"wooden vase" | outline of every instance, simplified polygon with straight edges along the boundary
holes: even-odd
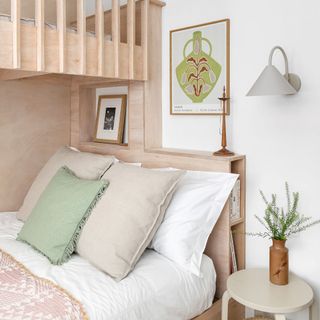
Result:
[[[269,267],[270,279],[271,283],[278,285],[288,285],[289,269],[288,254],[288,250],[285,246],[285,240],[278,240],[272,239],[273,244],[270,248],[269,255]]]

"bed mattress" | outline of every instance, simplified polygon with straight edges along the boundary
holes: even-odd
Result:
[[[21,18],[21,23],[25,24],[29,24],[35,26],[36,22],[35,23],[35,19],[29,18]],[[7,21],[11,21],[11,16],[3,13],[0,13],[0,20]],[[49,29],[56,30],[57,28],[57,26],[53,24],[45,22],[45,26],[49,28]],[[77,28],[75,27],[68,27],[67,30],[68,32],[77,33]],[[110,41],[112,41],[112,36],[108,34],[105,35],[105,40]],[[87,35],[90,36],[95,36],[95,32],[91,31],[87,31]]]
[[[10,254],[36,275],[50,280],[66,290],[82,303],[88,315],[91,320],[151,320],[156,319],[177,320],[190,319],[200,314],[211,306],[215,291],[215,283],[216,275],[212,261],[204,254],[201,269],[203,277],[199,278],[183,270],[174,263],[152,250],[146,251],[132,273],[126,278],[120,282],[115,281],[104,273],[95,268],[88,262],[75,254],[70,261],[62,266],[52,266],[47,259],[26,244],[14,240],[22,226],[22,222],[18,221],[13,213],[0,213],[0,248]]]

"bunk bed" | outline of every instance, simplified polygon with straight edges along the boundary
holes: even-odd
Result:
[[[85,152],[113,155],[123,162],[140,162],[145,167],[174,167],[186,170],[215,171],[239,174],[241,183],[241,218],[233,223],[229,216],[230,203],[227,203],[208,241],[205,253],[214,264],[217,277],[216,282],[215,298],[208,310],[194,318],[198,320],[220,319],[222,295],[226,287],[226,282],[230,272],[230,230],[236,231],[234,240],[239,270],[245,267],[245,157],[240,155],[224,158],[213,157],[211,153],[166,149],[162,145],[162,50],[162,8],[165,4],[158,0],[128,0],[126,5],[120,5],[119,0],[112,0],[112,7],[104,10],[102,0],[95,0],[96,12],[91,16],[86,16],[86,0],[76,0],[76,9],[70,17],[67,5],[70,0],[34,0],[34,14],[25,15],[21,7],[31,0],[10,0],[10,12],[0,9],[0,33],[2,41],[0,49],[0,93],[2,97],[0,104],[0,118],[5,125],[0,126],[0,142],[4,151],[0,164],[0,176],[6,188],[0,189],[0,212],[18,211],[30,185],[43,166],[57,149],[66,144]],[[102,144],[94,141],[94,125],[96,114],[96,90],[100,88],[126,86],[128,90],[128,143],[121,145]],[[230,305],[230,319],[238,319],[244,316],[244,308],[233,301]],[[45,13],[48,3],[56,8],[56,16],[47,20]],[[17,112],[21,118],[15,121]]]
[[[46,21],[45,16],[46,4],[45,0],[35,0],[35,10],[34,17],[24,17],[21,8],[21,0],[11,0],[11,8],[10,13],[0,12],[0,31],[2,42],[0,53],[0,68],[15,69],[34,72],[55,73],[135,80],[147,80],[148,76],[147,64],[148,56],[148,42],[149,32],[148,28],[149,0],[129,0],[127,5],[119,6],[119,0],[112,0],[112,9],[104,11],[102,0],[96,0],[95,16],[86,17],[85,0],[77,0],[76,7],[76,21],[67,23],[67,0],[56,0],[56,23]],[[151,6],[163,6],[163,3],[157,0],[151,0]]]

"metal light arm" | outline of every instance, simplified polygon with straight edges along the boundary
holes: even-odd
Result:
[[[269,57],[269,66],[273,65],[272,64],[273,56],[276,50],[280,50],[283,56],[285,64],[285,72],[284,76],[291,85],[297,92],[300,90],[301,86],[301,81],[299,77],[295,74],[289,73],[288,59],[286,54],[283,48],[279,46],[275,46],[271,51]]]
[[[271,51],[269,57],[269,66],[273,65],[272,60],[273,60],[273,56],[276,50],[280,50],[280,51],[283,55],[285,63],[285,73],[284,75],[287,80],[289,80],[289,74],[288,59],[286,54],[283,48],[279,46],[275,46]]]

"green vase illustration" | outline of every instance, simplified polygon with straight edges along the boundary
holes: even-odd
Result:
[[[222,68],[220,64],[212,58],[212,45],[208,39],[202,37],[202,32],[197,31],[193,33],[193,39],[191,39],[185,44],[183,52],[184,59],[176,69],[176,74],[179,85],[187,96],[191,99],[193,103],[202,103],[205,98],[210,94],[218,82]],[[188,55],[186,55],[186,50],[191,43],[193,43],[193,51]],[[209,53],[204,52],[202,46],[203,42],[207,43],[209,48]]]

